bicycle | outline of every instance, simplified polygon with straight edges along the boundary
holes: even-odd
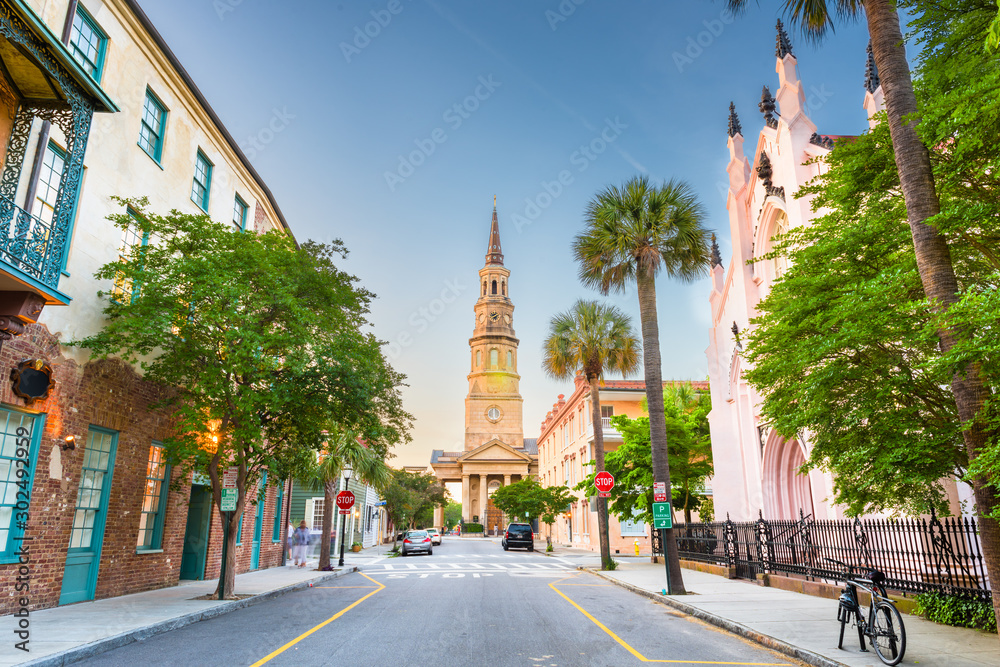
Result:
[[[846,568],[845,587],[839,598],[837,621],[841,622],[838,648],[843,649],[843,641],[845,628],[852,615],[857,628],[861,651],[867,652],[865,637],[867,636],[880,660],[887,665],[897,665],[903,658],[906,646],[905,628],[901,616],[892,599],[888,597],[885,586],[885,574],[876,570],[869,570],[866,578],[857,578],[853,577],[855,567],[834,559],[823,558],[827,561]],[[870,593],[870,602],[866,619],[858,597],[858,588]]]

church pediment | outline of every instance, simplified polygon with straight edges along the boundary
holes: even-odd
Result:
[[[475,449],[465,453],[457,460],[462,463],[478,461],[497,461],[528,462],[532,461],[532,457],[522,451],[517,450],[498,439],[494,439],[487,442]]]

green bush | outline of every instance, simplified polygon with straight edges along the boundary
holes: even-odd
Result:
[[[916,604],[916,613],[934,622],[960,627],[976,628],[993,632],[997,632],[996,620],[992,604],[988,601],[956,596],[951,596],[936,592],[920,593],[915,598]]]
[[[484,532],[483,525],[479,523],[465,523],[463,527],[463,532],[470,533],[475,533]]]

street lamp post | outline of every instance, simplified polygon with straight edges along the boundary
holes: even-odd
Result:
[[[338,567],[344,567],[345,534],[346,514],[341,514],[340,547],[340,553]],[[348,484],[352,471],[352,466],[349,464],[345,464],[342,472],[345,480],[345,489],[347,489]]]

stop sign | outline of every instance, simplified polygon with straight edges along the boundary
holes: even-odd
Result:
[[[348,514],[355,503],[355,497],[353,493],[348,490],[338,492],[336,499],[336,503],[341,513]]]
[[[594,484],[600,493],[601,497],[608,497],[610,490],[614,487],[615,483],[613,475],[607,471],[603,471],[596,474]]]

